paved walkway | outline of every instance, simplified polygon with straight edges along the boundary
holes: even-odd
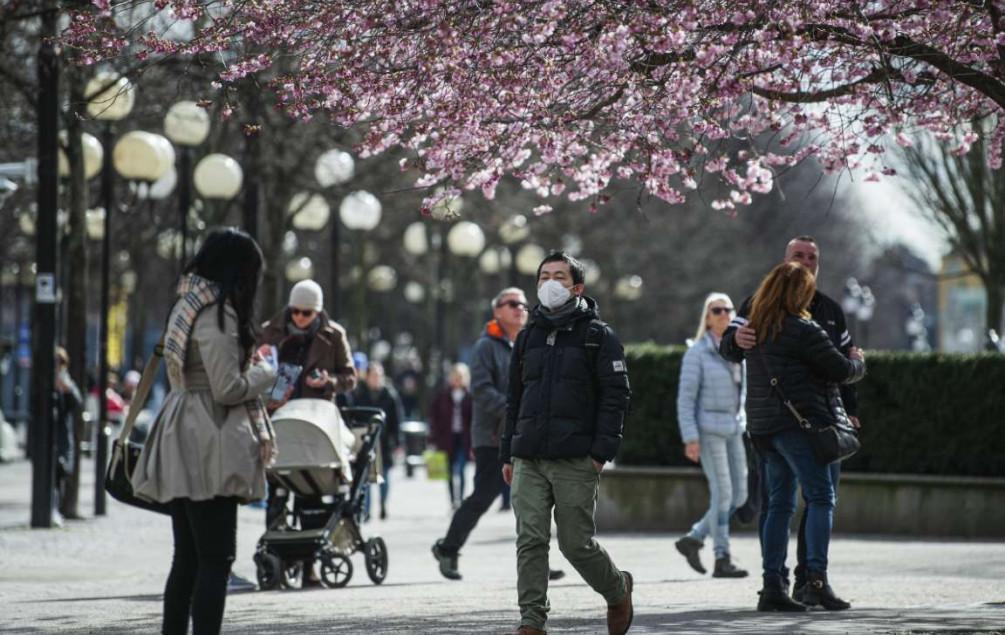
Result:
[[[716,580],[692,572],[673,548],[674,535],[663,534],[611,534],[600,538],[620,566],[633,572],[636,579],[636,618],[631,633],[720,633],[733,635],[771,633],[1005,633],[1005,543],[899,540],[842,537],[839,531],[831,549],[831,577],[835,588],[855,605],[850,612],[785,616],[753,612],[760,579]],[[445,530],[449,516],[444,484],[408,478],[396,471],[392,478],[390,519],[365,524],[363,536],[384,535],[390,550],[389,576],[381,587],[370,584],[360,556],[354,557],[355,575],[346,589],[234,594],[228,599],[225,633],[367,634],[426,633],[510,633],[518,623],[512,515],[493,510],[483,519],[461,557],[462,582],[449,582],[439,575],[428,548]],[[171,556],[170,527],[165,518],[109,501],[109,514],[103,518],[69,522],[60,530],[28,530],[30,465],[20,462],[0,465],[0,633],[158,633],[161,595]],[[569,574],[552,585],[550,634],[605,633],[603,602],[582,581],[554,547],[553,564]],[[262,528],[262,510],[241,508],[236,573],[254,579],[253,550]],[[755,538],[748,532],[733,539],[734,559],[755,570],[758,560]],[[91,478],[85,478],[83,511],[91,511]]]

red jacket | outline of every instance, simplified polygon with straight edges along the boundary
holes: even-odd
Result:
[[[444,386],[436,395],[431,403],[429,415],[430,419],[430,439],[437,449],[453,454],[454,450],[454,438],[452,430],[453,408],[452,389],[448,386]],[[470,391],[466,390],[461,403],[461,410],[463,429],[464,452],[470,452],[471,444],[472,400]]]

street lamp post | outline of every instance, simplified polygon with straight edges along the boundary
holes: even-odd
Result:
[[[102,131],[102,145],[101,198],[105,211],[102,241],[100,310],[99,321],[99,411],[96,444],[95,515],[105,515],[104,471],[107,460],[108,417],[107,384],[109,370],[107,357],[109,297],[111,219],[113,212],[114,186],[114,166],[112,149],[114,142],[113,123],[127,117],[134,105],[135,94],[128,80],[109,73],[101,73],[88,82],[85,93],[88,99],[87,111],[93,118],[105,122]]]
[[[325,189],[339,188],[347,183],[355,176],[355,165],[353,157],[347,152],[337,149],[332,149],[320,155],[315,164],[315,177],[320,186]],[[333,319],[338,319],[341,312],[339,260],[341,223],[337,216],[332,216],[331,220],[330,241],[330,256],[329,305]]]
[[[464,220],[456,223],[448,230],[446,237],[446,243],[450,253],[456,257],[476,259],[485,248],[485,237],[482,230],[476,223]],[[466,267],[464,275],[469,284],[473,275],[473,271],[477,266],[476,262],[474,267]],[[465,303],[460,302],[460,313],[461,321],[464,322]],[[455,345],[459,329],[455,328],[450,330],[454,334]],[[439,301],[442,307],[442,297]],[[456,346],[452,347],[456,350]]]
[[[510,256],[509,281],[510,286],[517,286],[519,277],[520,269],[517,261],[516,244],[526,239],[530,233],[527,218],[522,215],[516,215],[506,220],[499,228],[499,235],[501,239],[507,246]],[[537,264],[534,265],[534,273],[536,273]]]
[[[339,216],[342,222],[348,229],[357,231],[360,235],[356,245],[358,267],[361,275],[364,269],[364,246],[362,237],[364,233],[373,229],[379,224],[382,213],[382,207],[380,201],[373,195],[366,191],[355,191],[346,196],[341,202],[339,210]],[[358,346],[363,347],[365,340],[365,285],[361,283],[357,285],[355,320],[357,320]]]
[[[192,149],[204,142],[208,135],[210,127],[209,117],[205,109],[190,101],[181,101],[174,104],[168,111],[164,119],[164,133],[180,149],[177,170],[179,190],[178,202],[179,206],[179,228],[180,234],[179,271],[183,268],[188,256],[188,217],[192,202]]]

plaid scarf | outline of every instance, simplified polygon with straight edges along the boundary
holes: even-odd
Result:
[[[186,353],[190,337],[196,320],[200,312],[207,307],[217,303],[220,299],[220,290],[217,284],[193,274],[189,274],[181,278],[177,288],[178,301],[175,306],[174,317],[168,324],[164,339],[164,356],[169,377],[174,385],[184,386],[184,371]],[[265,409],[257,397],[244,403],[250,420],[260,439],[274,439]]]

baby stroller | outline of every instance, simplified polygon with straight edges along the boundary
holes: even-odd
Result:
[[[368,576],[374,584],[382,584],[387,572],[388,556],[385,540],[377,536],[364,541],[359,528],[365,489],[379,475],[379,436],[384,424],[384,413],[378,408],[347,408],[340,411],[332,402],[319,399],[296,399],[279,408],[272,416],[279,452],[277,463],[266,471],[270,486],[288,489],[294,500],[293,511],[286,509],[272,520],[265,534],[259,539],[254,557],[260,589],[295,588],[304,574],[302,563],[318,561],[321,584],[330,589],[347,585],[353,574],[352,553],[363,552]]]

